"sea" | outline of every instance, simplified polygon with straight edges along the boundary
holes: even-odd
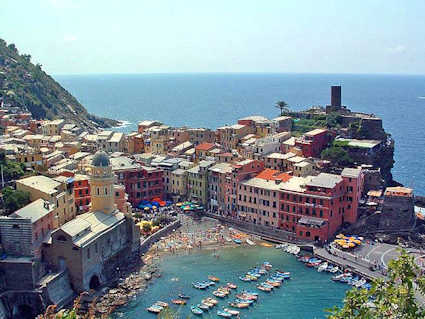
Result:
[[[212,297],[213,288],[204,291],[193,288],[191,282],[207,280],[208,275],[214,275],[220,279],[220,284],[230,282],[238,284],[238,291],[244,289],[260,293],[258,301],[248,309],[240,309],[240,318],[247,319],[307,319],[326,318],[326,310],[335,306],[341,306],[346,290],[352,287],[345,284],[333,282],[329,273],[318,273],[316,269],[307,267],[297,260],[294,256],[277,249],[256,246],[250,247],[226,248],[218,251],[218,259],[214,250],[207,250],[192,254],[180,256],[172,255],[164,258],[161,263],[161,277],[153,280],[147,290],[132,301],[128,305],[118,309],[113,315],[113,319],[121,318],[126,319],[153,319],[157,316],[147,312],[146,308],[159,300],[168,302],[178,318],[184,319],[197,317],[191,314],[190,306],[200,303],[205,297]],[[237,278],[255,267],[260,265],[265,261],[270,262],[274,268],[291,272],[292,278],[284,282],[280,288],[276,288],[269,294],[256,289],[255,282],[243,282]],[[217,309],[228,307],[228,302],[234,300],[236,292],[232,292],[230,297],[219,299],[219,305],[203,315],[202,318],[219,318],[216,313]],[[186,306],[176,306],[169,302],[181,293],[191,297]]]
[[[342,85],[342,103],[354,111],[372,113],[382,118],[385,130],[395,138],[395,163],[392,171],[395,179],[406,186],[414,188],[416,194],[425,195],[425,76],[420,75],[308,74],[216,73],[218,74],[115,74],[93,75],[56,75],[55,79],[68,90],[93,114],[125,121],[125,125],[117,130],[125,132],[135,130],[139,121],[149,119],[155,119],[172,126],[183,126],[216,128],[228,124],[233,124],[240,118],[251,115],[261,115],[271,118],[279,114],[274,105],[278,100],[285,100],[293,110],[302,110],[314,105],[324,106],[330,102],[330,85]]]

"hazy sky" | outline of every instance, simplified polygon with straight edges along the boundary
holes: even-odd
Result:
[[[353,73],[416,73],[425,74],[425,0],[275,0],[215,0],[211,1],[195,0],[166,1],[160,0],[0,0],[0,37],[17,45],[21,52],[31,54],[35,62],[41,63],[46,71],[55,74],[88,73],[220,72],[290,72]]]

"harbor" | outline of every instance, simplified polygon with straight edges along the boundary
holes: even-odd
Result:
[[[204,249],[172,255],[164,255],[159,265],[161,277],[152,279],[150,284],[144,292],[137,296],[127,305],[120,308],[113,314],[113,318],[154,318],[155,315],[146,310],[160,301],[167,303],[170,310],[177,313],[179,318],[185,318],[190,315],[195,316],[190,306],[197,307],[209,298],[217,300],[218,304],[208,310],[203,310],[202,317],[207,318],[222,317],[216,313],[225,309],[240,311],[239,318],[306,318],[324,318],[326,314],[324,309],[340,303],[350,286],[333,282],[331,273],[318,271],[305,266],[291,254],[276,248],[272,245],[265,247],[258,244],[254,246],[245,244],[236,246],[225,247],[218,250]],[[236,297],[249,298],[250,293],[258,293],[258,300],[251,305],[244,308],[242,299]],[[282,280],[280,287],[272,288],[268,287],[280,276],[276,272],[284,272],[292,278]],[[256,280],[245,281],[245,277],[256,276],[264,267],[265,262],[273,266],[265,273]],[[229,283],[236,285],[237,289],[230,289],[229,296],[221,296],[220,292],[226,291]],[[211,279],[220,280],[201,290],[202,284],[195,288],[193,284],[215,282]],[[183,296],[189,297],[184,305],[174,303]],[[230,305],[237,306],[236,299],[239,299],[239,308]],[[265,291],[257,287],[261,286],[266,287]]]

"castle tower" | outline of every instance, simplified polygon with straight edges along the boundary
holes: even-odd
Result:
[[[100,151],[95,154],[92,160],[91,167],[90,179],[89,181],[91,189],[91,212],[101,211],[107,214],[111,214],[115,209],[113,188],[114,186],[114,176],[108,155],[104,152]]]

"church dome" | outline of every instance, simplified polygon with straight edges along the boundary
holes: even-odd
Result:
[[[91,165],[97,167],[105,167],[110,166],[110,162],[109,157],[106,153],[102,151],[97,151],[92,160]]]

